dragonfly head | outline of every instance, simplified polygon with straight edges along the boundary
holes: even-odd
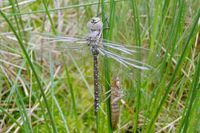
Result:
[[[116,88],[121,88],[120,80],[118,76],[116,77],[114,77],[113,82],[113,86],[118,87]]]
[[[87,28],[88,26],[89,30],[93,32],[94,31],[102,31],[103,25],[103,24],[100,18],[98,17],[94,17],[87,23]]]

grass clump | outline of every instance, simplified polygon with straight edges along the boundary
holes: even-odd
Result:
[[[153,132],[200,132],[199,110],[200,100],[200,81],[199,77],[200,69],[199,24],[200,12],[198,5],[200,4],[198,0],[180,1],[161,1],[157,0],[151,1],[112,0],[108,1],[48,1],[20,0],[18,1],[11,0],[0,2],[0,63],[0,132]],[[62,35],[74,37],[78,36],[84,38],[87,34],[87,30],[86,23],[91,17],[99,14],[104,24],[103,38],[121,44],[125,44],[130,48],[134,46],[146,48],[144,49],[139,49],[141,54],[135,54],[138,60],[145,62],[154,67],[149,71],[142,71],[135,69],[128,69],[108,58],[99,58],[100,62],[101,106],[99,110],[97,122],[95,124],[95,117],[93,107],[93,74],[92,59],[90,51],[88,47],[74,50],[57,49],[53,52],[46,49],[41,49],[35,46],[40,43],[46,46],[46,42],[39,41],[42,34],[34,37],[31,33],[35,32],[44,33],[49,33],[53,36]],[[121,106],[120,119],[117,129],[114,131],[111,126],[111,120],[110,101],[105,99],[109,98],[110,81],[115,75],[120,76],[122,86],[125,93],[124,99],[127,103]],[[60,46],[73,45],[69,44],[63,45],[61,42],[56,44]],[[56,48],[52,42],[52,49]]]

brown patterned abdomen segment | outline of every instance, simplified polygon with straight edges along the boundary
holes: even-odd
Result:
[[[112,103],[111,106],[111,118],[112,124],[112,128],[115,129],[117,128],[117,126],[119,119],[119,111],[120,113],[118,102],[114,102],[116,103]]]
[[[111,116],[112,128],[115,129],[117,128],[117,125],[119,120],[120,110],[119,106],[119,102],[122,96],[121,91],[121,87],[119,77],[115,77],[112,82],[111,93],[111,101],[110,99],[111,105]]]

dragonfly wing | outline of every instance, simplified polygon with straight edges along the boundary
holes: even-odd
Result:
[[[126,67],[130,66],[135,68],[143,70],[147,70],[151,69],[151,66],[144,63],[135,59],[124,57],[117,54],[111,52],[102,48],[99,48],[100,53],[103,55],[113,59],[117,61]]]
[[[29,43],[32,47],[33,48],[37,49],[41,49],[41,48],[49,51],[60,52],[65,52],[73,50],[78,50],[88,47],[86,39],[72,37],[60,36],[53,35],[41,33],[31,33],[30,32]]]
[[[117,44],[116,44],[109,42],[102,42],[102,47],[99,47],[100,54],[104,56],[106,56],[113,59],[126,67],[131,67],[142,70],[149,70],[153,68],[153,66],[152,64],[148,62],[148,57],[151,53],[151,49],[150,51],[149,49],[135,46],[128,46]]]

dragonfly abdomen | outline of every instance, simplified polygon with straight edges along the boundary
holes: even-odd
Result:
[[[119,115],[120,109],[119,108],[118,101],[116,102],[111,104],[111,118],[112,124],[112,128],[115,129],[117,128],[117,126],[119,119]]]
[[[115,129],[117,128],[117,125],[119,120],[120,110],[119,106],[119,102],[122,96],[120,82],[118,77],[116,77],[113,81],[111,89],[111,116],[112,128]]]

